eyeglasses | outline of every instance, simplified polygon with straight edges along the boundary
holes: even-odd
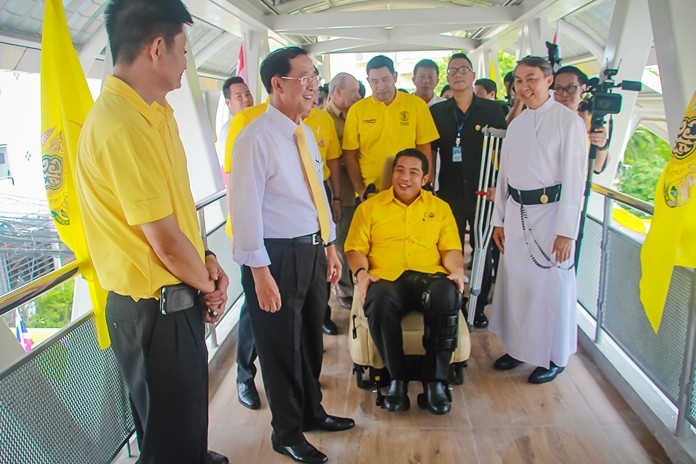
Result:
[[[579,86],[575,85],[570,85],[566,87],[555,86],[554,90],[555,90],[556,93],[561,94],[565,93],[565,94],[570,96],[575,94]]]
[[[281,76],[281,79],[290,80],[298,80],[302,86],[307,86],[310,82],[314,85],[318,85],[320,78],[319,76],[309,76],[295,77]]]
[[[465,66],[460,66],[462,67],[452,68],[447,68],[447,75],[452,76],[456,75],[458,73],[465,75],[472,71],[471,67]]]

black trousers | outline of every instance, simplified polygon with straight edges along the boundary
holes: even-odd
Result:
[[[251,384],[254,380],[257,370],[254,362],[257,356],[254,336],[246,300],[240,310],[240,315],[238,323],[237,340],[237,383]]]
[[[364,311],[367,318],[371,335],[392,379],[399,380],[406,380],[407,374],[406,360],[403,350],[403,339],[401,325],[402,318],[409,312],[415,310],[423,313],[422,294],[426,289],[430,289],[431,293],[430,311],[450,314],[457,313],[457,287],[443,274],[431,275],[413,271],[406,271],[394,281],[380,280],[369,285],[364,305]],[[436,351],[427,349],[423,364],[423,383],[436,380],[447,382],[449,377],[449,366],[453,350]]]
[[[158,300],[152,298],[135,301],[130,297],[109,292],[106,307],[106,317],[114,353],[129,390],[140,450],[139,464],[173,462],[204,463],[207,452],[208,406],[208,375],[207,352],[204,338],[203,305],[198,301],[189,309],[168,315],[161,314]]]
[[[282,242],[267,240],[265,245],[271,261],[270,271],[278,286],[281,297],[281,309],[274,313],[263,311],[259,305],[251,269],[245,265],[242,269],[242,283],[245,293],[265,388],[272,415],[273,442],[282,445],[297,445],[305,439],[302,433],[303,425],[310,425],[325,420],[326,414],[321,404],[322,396],[319,384],[319,377],[323,356],[322,321],[325,313],[327,297],[326,277],[327,263],[323,246]]]

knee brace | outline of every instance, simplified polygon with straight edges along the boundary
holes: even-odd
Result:
[[[424,316],[424,324],[425,328],[422,342],[426,350],[443,351],[455,351],[458,341],[458,315],[462,297],[453,283],[448,280],[438,279],[429,283],[422,295],[422,304]]]

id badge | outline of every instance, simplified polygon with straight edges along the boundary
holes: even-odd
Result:
[[[453,147],[452,148],[452,161],[455,162],[462,162],[462,148],[459,146],[455,146]]]

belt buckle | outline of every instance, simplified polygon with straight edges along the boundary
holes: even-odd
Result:
[[[316,234],[312,234],[312,245],[317,245],[321,243],[321,238],[319,233],[314,233]]]

